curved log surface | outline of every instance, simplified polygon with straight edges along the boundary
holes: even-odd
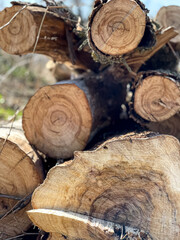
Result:
[[[67,212],[72,212],[81,214],[142,230],[150,235],[151,239],[158,240],[170,239],[175,240],[180,239],[180,206],[179,202],[180,194],[180,183],[179,179],[180,173],[180,144],[178,140],[172,136],[164,135],[155,136],[149,135],[141,135],[139,136],[130,134],[126,137],[122,137],[112,139],[106,142],[96,150],[91,152],[76,152],[74,161],[61,165],[55,167],[51,169],[43,185],[36,189],[32,198],[32,205],[34,209],[44,209],[59,210]],[[52,224],[47,222],[47,226]],[[124,231],[126,234],[126,227]]]
[[[47,232],[57,233],[61,233],[60,238],[67,238],[66,236],[71,239],[78,239],[95,240],[93,239],[102,240],[100,239],[109,240],[115,240],[119,239],[119,237],[123,238],[123,226],[116,223],[110,222],[80,214],[71,212],[67,212],[56,210],[40,209],[28,211],[28,215],[33,222],[41,229],[43,229]],[[126,227],[126,235],[128,238],[137,239],[143,236],[143,239],[150,240],[150,237],[142,231],[128,227]],[[51,225],[47,224],[47,222],[51,222]],[[56,234],[54,238],[59,236]]]
[[[176,82],[176,76],[170,75],[165,74],[156,72],[146,73],[147,74],[140,73],[138,79],[138,83],[135,89],[134,98],[134,109],[136,113],[144,119],[149,121],[156,122],[163,121],[171,117],[180,111],[180,83],[178,79]]]
[[[35,5],[31,5],[21,4],[19,5],[14,5],[9,8],[5,8],[0,14],[0,27],[1,25],[0,34],[0,47],[5,51],[10,54],[21,55],[31,53],[37,53],[46,55],[52,57],[54,60],[62,62],[68,61],[75,65],[85,69],[89,68],[93,70],[98,70],[99,64],[94,63],[89,50],[85,49],[78,51],[80,44],[83,40],[85,34],[81,28],[81,32],[82,38],[77,32],[76,25],[78,22],[78,17],[77,17],[69,11],[67,7],[58,8],[56,9],[47,9],[41,6]],[[4,28],[3,26],[7,24]]]
[[[0,131],[0,195],[0,239],[4,239],[18,235],[24,232],[31,226],[31,222],[29,220],[27,216],[26,211],[31,209],[30,198],[29,198],[20,204],[21,200],[33,192],[36,187],[42,182],[42,175],[37,167],[33,161],[37,161],[35,154],[30,147],[27,142],[21,138],[20,130],[4,128],[1,128]]]
[[[84,92],[74,84],[58,84],[56,85],[43,87],[30,99],[24,110],[23,115],[23,127],[26,136],[30,143],[42,152],[53,158],[70,158],[73,154],[75,150],[80,150],[84,149],[86,145],[89,138],[92,126],[92,115],[90,107],[86,96]]]
[[[162,7],[158,12],[156,16],[156,21],[160,23],[164,28],[171,26],[175,27],[176,30],[180,33],[180,25],[179,26],[180,18],[180,6],[175,6],[171,5],[171,6]],[[179,43],[180,41],[180,34],[179,34],[175,37],[170,40],[173,43]]]
[[[121,83],[116,82],[108,72],[104,72],[101,76],[91,75],[86,76],[73,80],[59,82],[55,85],[44,87],[37,91],[35,95],[30,99],[23,112],[23,128],[28,141],[39,150],[52,158],[58,159],[60,158],[65,159],[72,158],[74,151],[83,150],[92,138],[99,130],[108,125],[117,118],[119,121],[119,116],[121,109],[120,107],[125,98],[125,91]]]
[[[146,15],[139,5],[138,5],[136,1],[132,1],[128,0],[129,1],[117,0],[111,0],[104,4],[97,12],[93,17],[93,20],[91,20],[90,29],[90,37],[93,43],[97,49],[105,54],[114,55],[121,55],[127,53],[136,48],[139,44],[144,34],[146,23]]]

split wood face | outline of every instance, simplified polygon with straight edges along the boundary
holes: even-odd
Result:
[[[21,150],[17,145],[10,141],[0,137],[0,194],[19,197],[19,198],[23,198],[28,195],[32,193],[37,186],[41,183],[41,178],[33,162],[24,151]],[[31,223],[28,218],[26,211],[32,208],[30,204],[18,211],[14,212],[3,218],[4,214],[5,214],[9,211],[16,205],[18,201],[6,198],[2,198],[0,195],[0,239],[5,239],[22,233],[30,227]]]
[[[180,173],[180,145],[178,140],[171,136],[162,135],[149,138],[145,136],[139,138],[129,136],[123,139],[119,138],[115,138],[105,143],[95,151],[89,152],[77,152],[74,161],[55,167],[51,169],[43,185],[36,189],[32,198],[32,205],[34,209],[45,209],[58,210],[76,213],[111,222],[139,229],[147,233],[152,239],[159,240],[169,239],[176,240],[180,238],[180,206],[179,202],[180,194],[180,183],[179,179]],[[46,225],[50,228],[62,227],[57,225],[57,221],[51,221],[47,220]],[[72,227],[67,228],[68,237],[71,237],[70,233],[74,225],[72,220]],[[40,221],[34,216],[33,222],[38,225]],[[86,239],[91,239],[91,232],[87,228],[88,235]],[[93,239],[102,239],[95,237]],[[41,222],[45,219],[42,217]],[[80,229],[77,229],[77,234]]]
[[[157,14],[156,19],[156,21],[160,23],[164,28],[171,26],[175,27],[176,31],[177,30],[179,34],[180,32],[180,6],[169,6],[165,7],[162,7]],[[180,42],[180,34],[174,38],[170,40],[171,42],[176,43]]]
[[[37,27],[33,17],[29,11],[25,9],[24,9],[17,15],[15,19],[11,21],[8,25],[1,30],[0,31],[0,45],[3,50],[10,54],[21,54],[28,51],[30,48],[31,50],[34,45],[37,34]],[[7,8],[3,11],[1,12],[0,17],[0,26],[4,26],[3,25],[8,23],[14,15],[18,13],[22,8],[23,7],[15,6],[12,8]]]
[[[52,86],[47,86],[40,89],[29,101],[24,111],[23,116],[23,127],[26,136],[30,143],[42,152],[53,158],[69,158],[73,156],[74,151],[78,150],[82,150],[86,145],[90,135],[92,125],[92,121],[91,110],[87,99],[84,92],[74,84],[59,84]]]
[[[144,119],[154,122],[163,121],[170,118],[178,112],[180,111],[180,88],[178,84],[172,79],[165,76],[149,76],[142,80],[139,84],[135,91],[134,100],[134,111]]]
[[[131,0],[126,1],[122,0],[112,0],[105,4],[104,4],[94,17],[91,28],[91,34],[92,40],[96,47],[102,52],[106,54],[113,55],[121,55],[127,53],[136,48],[139,44],[144,34],[146,23],[146,16],[142,9],[135,1]]]

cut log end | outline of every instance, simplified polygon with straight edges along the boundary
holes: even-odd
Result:
[[[0,15],[0,26],[4,26],[6,24],[8,25],[1,30],[0,39],[0,45],[3,50],[10,54],[20,54],[24,53],[30,49],[32,49],[32,48],[35,43],[36,38],[37,34],[37,26],[32,15],[31,15],[30,11],[26,10],[27,9],[22,10],[22,6],[15,6],[12,8],[7,8],[2,11]],[[11,20],[17,13],[17,15],[11,22]]]
[[[169,239],[177,240],[180,236],[180,216],[179,212],[180,208],[179,200],[180,194],[180,184],[179,180],[180,168],[179,154],[180,146],[179,141],[172,136],[162,135],[150,137],[144,136],[129,135],[125,138],[114,138],[105,143],[95,151],[90,152],[78,152],[75,157],[74,161],[67,165],[63,165],[57,166],[50,171],[43,185],[36,189],[32,198],[32,204],[34,209],[48,209],[55,210],[60,209],[66,212],[72,212],[111,222],[138,229],[150,234],[151,238],[160,240]],[[50,218],[46,218],[46,222],[42,223],[51,230],[59,232],[65,225],[50,220]],[[73,225],[70,225],[66,230],[70,237],[73,232]],[[77,235],[81,233],[81,228],[77,228]],[[128,233],[128,227],[124,227],[125,234]],[[89,231],[87,236],[91,239],[91,231]],[[95,234],[93,239],[100,239]],[[41,223],[35,221],[37,225]]]
[[[177,30],[179,34],[180,32],[180,28],[179,24],[180,18],[180,6],[175,6],[171,5],[173,6],[162,7],[157,14],[156,19],[156,21],[160,23],[164,28],[171,26],[175,27],[176,31]],[[179,43],[180,41],[180,33],[179,35],[175,37],[170,40],[173,43]]]
[[[135,91],[134,100],[134,109],[136,113],[144,119],[154,122],[163,121],[170,118],[170,117],[174,115],[179,111],[180,111],[180,89],[177,83],[172,79],[166,76],[153,75],[147,77],[142,80],[142,82],[140,81],[138,86]]]
[[[28,210],[31,208],[30,204],[24,206],[21,204],[22,209],[17,209],[9,214],[7,214],[17,203],[19,199],[19,200],[32,193],[36,187],[40,184],[42,180],[34,164],[25,152],[20,149],[17,145],[10,141],[3,138],[0,138],[0,192],[0,238],[5,239],[11,236],[15,236],[25,231],[30,227],[31,223],[28,218],[26,212]],[[13,199],[13,197],[19,198],[17,199]]]
[[[92,40],[94,46],[100,51],[105,54],[113,55],[121,55],[127,53],[136,48],[139,44],[144,34],[146,23],[146,15],[136,1],[132,0],[125,1],[121,0],[112,0],[114,1],[109,1],[101,7],[99,11],[95,15],[91,21],[90,26],[89,34],[90,38],[90,43]]]
[[[88,139],[90,135],[92,124],[92,119],[91,110],[87,99],[83,91],[74,84],[58,84],[53,86],[47,86],[41,89],[32,97],[24,110],[23,117],[23,127],[26,136],[30,143],[36,147],[41,151],[51,157],[56,159],[61,158],[68,158],[72,157],[75,150],[82,150],[86,146]]]

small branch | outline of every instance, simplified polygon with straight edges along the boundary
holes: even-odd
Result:
[[[27,60],[24,60],[20,62],[19,62],[16,64],[5,73],[7,74],[1,75],[0,76],[0,84],[6,80],[12,72],[14,72],[17,68],[25,65],[29,63],[30,61],[30,59],[25,59]]]
[[[0,194],[0,198],[4,198],[16,200],[21,200],[23,198],[20,197],[7,195],[5,194]]]
[[[16,240],[16,239],[21,237],[28,236],[38,235],[40,233],[23,233],[23,234],[13,237],[11,237],[4,240]]]
[[[11,208],[11,209],[1,216],[0,217],[0,221],[4,219],[6,217],[12,213],[14,213],[22,209],[27,206],[27,204],[30,202],[32,194],[31,192],[30,194],[26,196],[19,201],[18,200],[17,204],[13,205],[15,206]]]
[[[19,14],[21,12],[28,6],[27,4],[23,6],[22,9],[21,9],[16,13],[15,14],[10,20],[9,22],[0,27],[0,31],[1,30],[9,25]]]
[[[168,46],[169,46],[173,54],[176,58],[179,62],[180,60],[179,56],[178,56],[170,42],[168,42]]]
[[[34,46],[33,53],[35,53],[36,49],[39,39],[41,31],[45,18],[48,11],[49,7],[47,7],[45,12],[44,13],[41,23],[39,29],[35,44]]]
[[[2,148],[0,150],[0,154],[1,154],[7,141],[9,136],[10,136],[11,131],[13,127],[14,122],[16,117],[16,113],[14,117],[13,117],[12,121],[9,132],[6,138],[3,143]]]

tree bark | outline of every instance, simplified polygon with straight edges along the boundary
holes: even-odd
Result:
[[[136,80],[136,84],[134,92],[133,107],[134,111],[134,115],[137,119],[141,120],[145,120],[155,122],[160,122],[168,119],[180,111],[180,79],[178,75],[174,74],[152,71],[147,72],[143,72],[139,73]]]
[[[28,215],[33,222],[41,229],[45,229],[47,232],[51,232],[55,239],[60,239],[56,237],[58,237],[66,239],[81,239],[92,240],[96,239],[101,240],[101,239],[108,240],[116,240],[123,237],[123,225],[122,225],[108,221],[103,220],[76,213],[56,210],[40,209],[34,210],[28,211]],[[146,240],[151,239],[144,232],[134,228],[128,227],[126,229],[126,236],[132,239],[141,239],[143,234]],[[51,222],[51,225],[46,223]]]
[[[31,194],[34,190],[43,180],[42,169],[39,169],[39,165],[38,160],[35,154],[23,135],[22,130],[15,128],[10,129],[9,127],[1,127],[0,130],[0,166],[1,164],[0,173],[0,233],[1,231],[0,238],[4,239],[18,235],[24,232],[31,226],[31,222],[29,220],[27,216],[26,211],[31,209],[31,205],[30,203],[31,196],[27,197],[30,193]],[[20,203],[22,199],[22,203]]]
[[[32,204],[35,212],[42,211],[37,209],[60,210],[66,212],[71,212],[99,219],[119,224],[124,225],[123,236],[128,236],[128,228],[137,228],[140,232],[144,232],[145,236],[138,239],[149,239],[159,240],[170,239],[175,240],[180,238],[180,205],[178,200],[180,196],[180,183],[179,179],[180,173],[180,143],[176,138],[166,135],[147,134],[138,135],[134,134],[115,138],[109,140],[93,151],[83,152],[76,152],[74,160],[51,169],[44,184],[35,190],[32,199]],[[60,222],[50,221],[51,216],[45,218],[44,225],[51,230],[53,229],[62,234],[60,228],[64,229],[64,225]],[[66,228],[67,237],[71,237],[71,235],[76,228],[77,236],[81,233],[81,228],[77,228],[73,220],[70,225]],[[94,227],[94,236],[86,223],[87,239],[101,239]],[[40,217],[34,214],[32,218],[33,222],[39,226],[41,222]]]
[[[42,152],[48,155],[49,157],[57,159],[62,158],[64,159],[71,158],[75,150],[83,150],[86,146],[89,140],[94,136],[97,131],[106,125],[110,124],[112,120],[119,116],[121,109],[121,105],[125,98],[125,91],[123,91],[122,84],[117,82],[113,82],[112,76],[111,76],[106,73],[102,76],[90,75],[71,81],[58,82],[58,84],[41,88],[29,101],[24,110],[23,115],[23,128],[26,136],[29,142]]]
[[[94,63],[90,53],[85,49],[81,51],[77,51],[84,37],[85,33],[81,32],[82,38],[77,32],[76,26],[78,22],[78,18],[74,15],[65,7],[54,9],[49,8],[47,9],[41,6],[35,5],[27,5],[27,7],[22,10],[22,8],[25,4],[22,5],[13,5],[12,7],[4,9],[0,14],[0,26],[4,26],[5,24],[9,23],[7,26],[1,29],[0,40],[0,47],[5,51],[10,54],[21,55],[31,53],[37,53],[46,55],[51,57],[55,60],[61,62],[69,61],[73,64],[83,68],[89,68],[93,70],[97,69],[99,65]],[[11,21],[12,17],[18,13],[18,15]]]
[[[126,1],[120,0],[110,0],[112,1],[107,1],[96,3],[95,7],[90,18],[88,35],[89,41],[90,46],[97,56],[98,60],[102,61],[103,63],[103,59],[115,60],[115,62],[117,57],[135,50],[138,46],[145,47],[152,47],[155,43],[155,36],[154,31],[150,22],[147,16],[147,11],[144,6],[140,1],[130,0]]]

